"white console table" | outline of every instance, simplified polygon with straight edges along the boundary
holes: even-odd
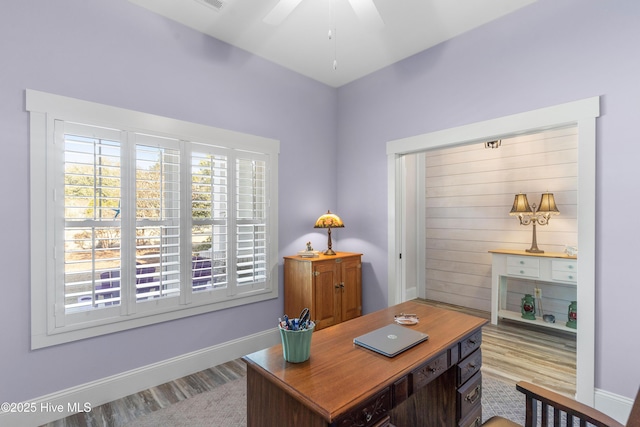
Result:
[[[577,259],[562,253],[550,253],[546,252],[541,254],[530,253],[523,250],[511,250],[500,249],[488,251],[492,254],[491,324],[497,324],[499,318],[503,318],[576,333],[576,329],[566,327],[564,322],[548,323],[538,316],[535,320],[522,319],[521,312],[507,310],[507,278],[513,278],[526,279],[544,282],[552,285],[577,287]]]

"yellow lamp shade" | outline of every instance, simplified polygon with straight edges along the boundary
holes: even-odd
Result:
[[[328,210],[326,214],[324,214],[318,218],[313,228],[343,228],[344,224],[340,217],[332,213]]]

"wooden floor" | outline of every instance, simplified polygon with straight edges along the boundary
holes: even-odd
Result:
[[[138,417],[152,412],[214,388],[229,382],[246,376],[246,365],[239,358],[221,365],[152,388],[94,408],[89,412],[76,414],[47,424],[42,427],[116,427],[125,426],[131,421]]]
[[[576,334],[505,320],[500,320],[497,325],[488,324],[483,327],[482,357],[483,361],[482,373],[513,383],[524,380],[540,385],[573,398],[576,390]],[[490,320],[490,313],[482,311],[428,301],[420,301],[427,304],[460,311]]]
[[[508,321],[502,321],[497,325],[486,324],[483,328],[482,355],[483,359],[483,374],[514,383],[523,380],[544,386],[571,397],[575,394],[576,344],[575,334],[541,328]],[[91,412],[78,414],[47,424],[46,427],[106,426],[122,426],[139,416],[149,413],[246,375],[246,365],[238,359],[144,391],[104,405],[93,408]],[[489,319],[489,313],[430,301],[419,301],[427,304],[459,311]]]

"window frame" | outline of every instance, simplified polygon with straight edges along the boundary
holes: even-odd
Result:
[[[36,349],[219,310],[271,299],[278,298],[278,167],[279,141],[271,139],[160,116],[27,89],[26,94],[26,109],[30,114],[30,196],[31,348]],[[85,319],[69,324],[60,321],[59,316],[66,311],[55,304],[57,293],[54,264],[56,256],[64,257],[55,253],[56,229],[65,220],[46,213],[56,204],[55,173],[62,168],[54,166],[61,160],[50,157],[60,151],[53,148],[55,140],[55,124],[57,120],[143,133],[190,142],[189,147],[198,144],[259,157],[266,162],[267,185],[266,190],[268,199],[266,216],[268,223],[266,257],[267,280],[263,289],[251,289],[244,292],[181,292],[178,305],[157,304],[155,308],[126,313],[120,309],[90,310],[92,314],[84,315]],[[191,266],[191,214],[181,219],[181,228],[190,241],[183,246],[182,265],[184,270]],[[191,182],[182,182],[181,194],[188,196],[182,205],[186,213],[191,205]],[[190,164],[191,151],[190,147],[183,152],[182,168]],[[235,178],[228,182],[229,191],[235,191]],[[235,252],[228,256],[235,263]],[[235,231],[227,235],[235,236]],[[78,312],[70,315],[78,317]]]

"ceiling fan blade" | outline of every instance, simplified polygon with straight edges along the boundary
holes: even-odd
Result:
[[[299,4],[303,0],[280,0],[268,14],[263,18],[263,22],[272,25],[278,25],[284,21]]]
[[[354,10],[359,19],[366,25],[374,29],[382,29],[385,24],[376,7],[373,0],[348,0]]]

